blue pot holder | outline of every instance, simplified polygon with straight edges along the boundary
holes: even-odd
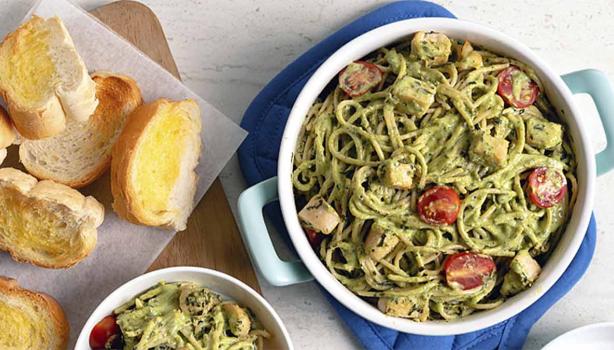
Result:
[[[244,115],[241,126],[250,132],[239,150],[240,165],[245,178],[250,186],[272,177],[276,175],[278,154],[283,130],[294,101],[306,82],[323,61],[347,42],[368,31],[383,25],[402,20],[423,17],[454,17],[449,11],[435,4],[419,1],[399,1],[379,8],[347,25],[321,42],[298,58],[281,72],[261,91],[248,108]],[[492,327],[475,332],[453,336],[424,336],[403,333],[377,325],[366,320],[344,307],[329,294],[323,291],[334,308],[366,349],[520,349],[524,343],[531,327],[552,305],[566,294],[580,279],[588,267],[594,252],[596,236],[596,223],[592,216],[589,228],[577,254],[564,274],[544,296],[520,314]],[[273,223],[277,230],[287,236],[278,203],[274,202],[266,206],[264,210],[265,216]]]

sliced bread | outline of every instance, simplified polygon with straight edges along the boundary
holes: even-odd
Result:
[[[140,106],[133,112],[113,149],[111,171],[111,187],[114,200],[113,207],[119,216],[135,223],[172,229],[179,231],[186,229],[187,219],[193,208],[193,200],[196,189],[197,176],[195,169],[198,163],[201,146],[200,132],[201,128],[200,110],[197,103],[192,100],[174,101],[160,99],[154,102]]]
[[[15,261],[28,262],[42,267],[53,268],[64,268],[72,266],[86,257],[94,249],[97,239],[97,227],[101,225],[104,217],[104,207],[92,197],[86,197],[70,187],[47,180],[39,181],[30,175],[13,168],[1,168],[0,173],[0,231],[0,250],[8,251]]]
[[[7,104],[10,116],[17,130],[24,138],[39,139],[56,135],[63,131],[69,118],[79,122],[85,122],[94,111],[98,103],[95,94],[95,84],[90,77],[82,60],[75,48],[70,36],[61,20],[56,17],[45,19],[35,16],[23,24],[14,32],[9,34],[0,45],[0,90]]]
[[[25,350],[35,349],[40,350],[66,350],[69,334],[69,324],[61,307],[56,300],[45,294],[31,291],[20,287],[16,280],[0,276],[0,349]]]
[[[97,109],[86,123],[69,123],[64,131],[58,135],[40,140],[23,140],[19,148],[20,160],[29,173],[40,179],[49,179],[75,188],[79,188],[89,184],[98,178],[110,165],[112,147],[115,143],[124,126],[128,115],[138,106],[142,103],[141,93],[135,81],[129,77],[108,73],[99,72],[93,74],[92,78],[96,83],[96,94],[99,101]]]

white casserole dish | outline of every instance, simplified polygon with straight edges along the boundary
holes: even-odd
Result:
[[[245,191],[239,199],[239,217],[243,235],[253,260],[262,275],[273,285],[285,285],[309,280],[311,275],[341,303],[364,318],[386,327],[409,333],[427,335],[446,335],[466,333],[488,327],[512,317],[534,303],[559,279],[574,257],[583,239],[592,212],[597,162],[600,174],[610,169],[614,163],[614,92],[603,72],[588,70],[571,73],[562,78],[523,44],[499,32],[480,25],[455,19],[431,18],[406,20],[383,26],[361,35],[341,48],[321,65],[304,87],[291,110],[283,135],[278,162],[278,177],[264,181]],[[300,129],[309,108],[327,84],[348,64],[380,48],[407,38],[412,34],[420,30],[441,32],[454,39],[467,39],[476,44],[503,55],[517,59],[532,67],[543,82],[546,94],[568,127],[578,162],[577,174],[579,186],[578,197],[567,229],[543,269],[542,274],[532,288],[509,299],[501,306],[492,310],[479,312],[453,322],[437,321],[418,322],[387,316],[348,290],[330,274],[311,247],[298,221],[291,180],[293,168],[292,159]],[[260,208],[265,204],[277,198],[278,193],[285,224],[302,263],[281,261],[275,253],[264,225]],[[576,93],[587,92],[592,96],[600,114],[608,140],[608,147],[595,159],[589,132],[573,99],[572,91]]]
[[[214,270],[197,267],[173,267],[146,273],[126,283],[117,289],[101,302],[91,315],[82,329],[74,349],[89,350],[89,336],[94,326],[105,317],[112,314],[113,310],[161,281],[169,282],[190,281],[206,287],[219,294],[225,299],[233,300],[244,306],[248,307],[255,315],[272,337],[265,341],[265,348],[285,350],[292,350],[293,346],[288,333],[279,316],[265,299],[250,287],[237,279],[228,275]]]

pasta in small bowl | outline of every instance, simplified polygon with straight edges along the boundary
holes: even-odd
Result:
[[[147,273],[128,282],[109,295],[94,311],[81,331],[76,345],[77,349],[194,349],[293,349],[289,334],[276,312],[257,292],[235,278],[214,270],[195,267],[173,267]]]

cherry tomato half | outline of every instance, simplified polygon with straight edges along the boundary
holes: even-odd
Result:
[[[456,191],[450,187],[444,186],[434,186],[426,191],[419,197],[417,205],[420,218],[425,222],[431,224],[451,224],[456,221],[461,205],[461,201]]]
[[[119,336],[121,332],[119,327],[116,322],[116,319],[114,315],[109,315],[104,318],[95,325],[90,335],[89,339],[89,343],[90,347],[94,350],[105,349],[107,343],[111,342]]]
[[[310,242],[311,246],[315,248],[319,247],[323,239],[323,235],[320,233],[314,230],[310,229],[304,229],[308,240]]]
[[[561,202],[563,199],[567,191],[567,182],[566,178],[562,172],[555,169],[544,167],[533,169],[528,178],[528,197],[532,203],[541,208],[549,208]]]
[[[498,74],[498,94],[503,98],[505,102],[514,107],[519,108],[526,108],[534,103],[539,93],[539,89],[536,83],[533,81],[523,72],[517,66],[510,66]]]
[[[383,77],[382,71],[375,64],[362,61],[357,61],[350,64],[339,73],[339,86],[351,97],[358,97],[368,92],[382,81]]]
[[[471,252],[460,252],[449,256],[444,260],[443,269],[445,273],[447,283],[450,287],[462,290],[470,290],[476,288],[481,287],[492,274],[495,271],[496,267],[492,257]]]

